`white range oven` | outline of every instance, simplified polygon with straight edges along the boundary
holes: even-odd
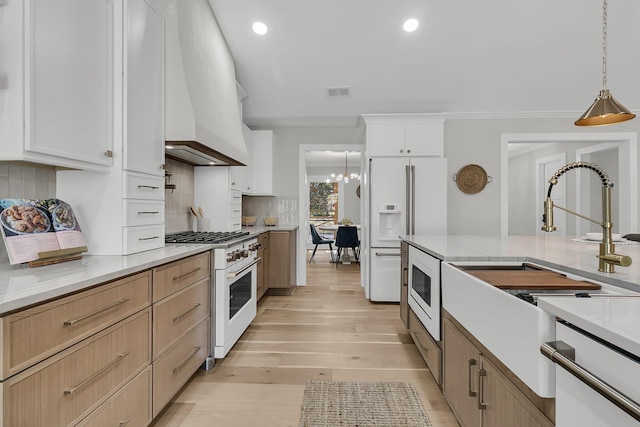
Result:
[[[412,246],[409,246],[408,263],[409,299],[409,305],[424,326],[435,341],[440,341],[441,329],[441,303],[440,280],[440,260]]]
[[[165,244],[210,244],[214,245],[212,252],[211,298],[210,305],[211,309],[210,346],[209,356],[203,367],[206,371],[214,367],[214,359],[224,358],[229,351],[256,316],[257,306],[257,264],[260,260],[256,257],[259,246],[256,237],[250,238],[247,232],[236,231],[230,232],[188,232],[169,234],[165,236]]]
[[[237,341],[255,317],[257,309],[257,263],[261,260],[256,256],[259,245],[255,238],[232,245],[225,249],[214,249],[215,280],[215,344],[213,352],[215,358],[224,358],[231,348]]]

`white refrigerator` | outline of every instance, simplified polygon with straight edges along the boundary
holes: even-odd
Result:
[[[364,244],[365,293],[371,301],[386,302],[400,302],[400,235],[447,234],[447,159],[438,157],[404,157],[382,158],[370,158],[368,164],[366,213],[367,235],[363,240]]]

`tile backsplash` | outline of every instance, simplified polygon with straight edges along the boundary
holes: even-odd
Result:
[[[165,164],[165,170],[172,173],[170,183],[177,185],[175,190],[165,190],[165,227],[166,233],[172,233],[193,230],[193,216],[190,212],[190,208],[194,202],[194,170],[193,166],[167,158]]]
[[[0,162],[0,198],[36,198],[40,199],[51,198],[55,198],[56,194],[56,171],[54,167],[49,166],[18,162]]]
[[[243,216],[257,216],[256,224],[262,225],[264,217],[274,216],[278,218],[278,225],[298,225],[298,197],[268,196],[243,196]]]

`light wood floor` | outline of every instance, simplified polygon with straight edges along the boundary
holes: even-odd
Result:
[[[257,317],[225,358],[216,362],[214,369],[197,373],[152,425],[156,427],[235,427],[240,426],[265,427],[298,426],[304,388],[308,380],[347,381],[400,381],[412,383],[418,392],[434,427],[459,426],[399,318],[399,304],[372,303],[365,299],[360,283],[359,264],[335,266],[329,262],[329,253],[319,250],[308,269],[307,287],[298,287],[292,296],[264,296],[258,304]]]

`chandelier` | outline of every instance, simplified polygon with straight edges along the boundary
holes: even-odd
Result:
[[[342,173],[337,174],[333,173],[330,174],[330,177],[325,180],[326,183],[337,182],[343,181],[344,183],[348,183],[351,179],[355,179],[360,180],[360,175],[354,172],[350,173],[348,171],[348,152],[345,151],[345,169],[344,174]]]

